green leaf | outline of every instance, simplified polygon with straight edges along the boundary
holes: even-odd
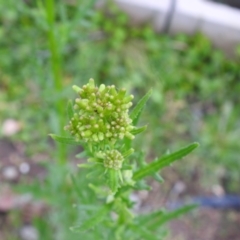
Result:
[[[69,229],[73,231],[76,232],[86,231],[89,230],[91,228],[92,228],[101,222],[110,210],[109,207],[109,205],[106,205],[103,207],[98,211],[90,218],[84,222],[79,226],[74,226]]]
[[[134,189],[135,189],[139,191],[140,190],[144,190],[151,191],[152,187],[149,185],[144,181],[139,181],[135,184]]]
[[[76,178],[73,174],[70,175],[72,182],[74,191],[76,191],[78,197],[82,196],[82,194],[81,185],[80,187]]]
[[[87,152],[85,151],[83,151],[74,156],[77,158],[86,158],[87,156]]]
[[[125,149],[127,149],[131,148],[132,143],[132,139],[131,141],[130,139],[125,137],[124,139],[124,143]]]
[[[168,212],[161,210],[156,211],[151,213],[139,216],[137,220],[137,225],[143,226],[147,227],[147,229],[152,231],[156,230],[160,227],[165,223],[180,216],[181,215],[186,213],[194,209],[197,205],[195,205],[191,204],[178,209],[174,211]]]
[[[69,100],[67,106],[67,111],[69,120],[74,116],[73,105],[72,100]]]
[[[122,154],[124,158],[126,158],[132,154],[133,152],[134,154],[134,149],[132,148],[131,148],[126,151],[122,153],[124,154]]]
[[[158,238],[160,237],[158,236],[156,236],[151,232],[143,225],[131,225],[131,229],[133,230],[134,234],[134,235],[138,235],[140,238],[141,239],[156,240],[162,240]]]
[[[130,115],[131,120],[132,118],[133,124],[134,125],[136,125],[138,121],[140,115],[146,103],[150,97],[152,93],[152,90],[149,90],[139,101],[135,107],[131,112]]]
[[[49,136],[51,136],[55,141],[66,144],[77,145],[81,145],[84,144],[80,141],[77,141],[73,138],[60,136],[53,134],[49,134]]]
[[[153,176],[155,180],[159,182],[159,183],[163,183],[164,181],[164,180],[158,172],[155,172]]]
[[[139,215],[138,220],[137,218],[138,222],[138,225],[145,225],[143,226],[149,225],[158,218],[163,216],[164,212],[163,210],[159,210],[148,214]]]
[[[147,129],[147,125],[144,126],[136,128],[131,131],[131,134],[136,135],[141,133]]]
[[[143,178],[149,175],[151,175],[158,171],[164,167],[169,165],[173,162],[185,156],[191,152],[200,145],[198,143],[194,143],[173,153],[162,157],[151,163],[143,167],[139,170],[134,173],[133,178],[134,180],[138,180]]]
[[[91,165],[93,166],[93,170],[90,171],[86,176],[86,178],[93,178],[98,180],[99,182],[99,180],[103,175],[105,168],[102,166],[96,166],[96,164],[93,164],[95,165]]]
[[[119,183],[118,185],[118,183],[119,175],[117,170],[113,169],[108,169],[108,173],[107,171],[108,176],[108,180],[109,186],[113,193],[115,193],[117,191]]]
[[[91,168],[93,167],[93,164],[85,163],[81,164],[76,165],[80,168],[88,168],[86,169]]]
[[[171,220],[176,218],[192,210],[198,206],[196,204],[192,205],[194,204],[190,205],[188,205],[180,208],[174,211],[162,213],[159,214],[159,216],[155,216],[155,218],[151,218],[153,219],[151,221],[147,223],[149,229],[154,230],[158,228],[165,223],[171,221]]]

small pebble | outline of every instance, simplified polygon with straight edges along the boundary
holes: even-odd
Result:
[[[39,234],[36,228],[30,225],[26,225],[21,228],[19,233],[21,240],[38,240],[39,238]]]
[[[7,136],[11,136],[15,134],[21,130],[21,124],[17,121],[13,119],[7,119],[3,122],[2,129],[3,135]]]
[[[174,193],[179,195],[179,194],[183,193],[186,189],[186,186],[184,182],[180,181],[179,181],[175,183],[173,189]]]
[[[23,174],[25,174],[29,173],[30,169],[30,165],[28,163],[24,162],[22,163],[21,163],[19,167],[19,171]]]
[[[12,181],[17,180],[18,176],[18,172],[16,168],[17,167],[12,166],[8,166],[4,168],[2,173],[5,180],[10,181]]]

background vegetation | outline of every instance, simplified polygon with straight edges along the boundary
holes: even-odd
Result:
[[[209,193],[215,185],[221,186],[226,193],[239,193],[240,169],[239,155],[240,143],[239,97],[240,85],[239,58],[232,60],[226,58],[221,51],[214,49],[209,40],[200,34],[193,36],[169,36],[155,34],[148,25],[132,27],[128,17],[111,4],[105,11],[94,10],[94,1],[59,1],[55,6],[53,1],[28,1],[0,0],[0,122],[2,123],[7,119],[15,119],[21,124],[21,131],[10,137],[5,137],[2,129],[0,137],[5,140],[23,143],[26,157],[34,160],[36,155],[42,154],[41,163],[47,171],[47,175],[43,183],[36,182],[31,184],[19,183],[16,188],[22,192],[30,192],[38,199],[44,199],[51,207],[46,216],[35,220],[41,239],[78,239],[78,236],[69,231],[68,227],[79,218],[78,211],[73,210],[73,204],[80,202],[96,204],[91,194],[91,190],[84,186],[84,173],[78,173],[76,169],[76,160],[73,156],[74,148],[55,147],[47,135],[51,132],[59,133],[68,120],[63,118],[67,99],[74,98],[71,88],[73,84],[82,85],[92,77],[99,83],[115,84],[119,88],[124,86],[139,99],[152,86],[153,95],[147,106],[142,122],[149,125],[145,137],[136,141],[149,156],[157,156],[195,141],[199,142],[201,147],[183,162],[176,163],[173,168],[178,172],[179,178],[187,182],[191,182],[195,173],[200,176],[201,193]],[[20,219],[17,213],[13,213],[13,229],[18,227]],[[97,229],[96,236],[89,235],[89,239],[103,239],[101,229]],[[6,235],[9,240],[18,239],[14,231],[12,235]],[[67,156],[71,156],[73,161],[65,165]],[[86,216],[95,209],[85,209]],[[71,181],[70,173],[75,176],[75,181]]]

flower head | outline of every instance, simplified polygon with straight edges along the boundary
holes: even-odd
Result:
[[[114,141],[127,137],[133,140],[134,136],[130,133],[133,128],[132,121],[128,114],[129,109],[132,105],[133,95],[126,95],[126,90],[124,89],[117,91],[114,85],[110,86],[106,86],[102,83],[99,87],[95,86],[94,80],[90,78],[89,83],[80,88],[74,85],[73,88],[80,96],[75,100],[74,111],[74,115],[65,129],[69,130],[71,134],[75,136],[77,140],[83,140],[87,142],[100,142],[104,140]]]
[[[101,157],[103,160],[103,164],[105,168],[108,168],[116,170],[120,170],[122,168],[122,164],[124,160],[124,158],[121,153],[117,150],[115,149],[111,149],[113,150],[108,150],[100,153],[99,156],[101,153]]]

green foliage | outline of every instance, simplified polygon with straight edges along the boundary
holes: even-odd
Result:
[[[151,175],[156,172],[157,172],[164,167],[168,166],[169,165],[175,161],[180,159],[188,154],[200,145],[198,143],[194,143],[176,152],[172,153],[160,158],[149,164],[145,166],[136,172],[134,173],[133,178],[135,180],[139,180],[149,175]]]
[[[54,134],[50,134],[48,135],[52,137],[52,138],[58,142],[66,144],[71,144],[76,145],[81,144],[81,141],[76,141],[76,139],[71,137],[67,137],[59,136]]]
[[[136,125],[140,116],[141,113],[146,103],[150,97],[152,93],[152,90],[150,90],[138,103],[135,107],[131,112],[130,117],[133,121],[133,125]]]
[[[125,90],[117,92],[113,86],[107,87],[103,84],[98,87],[95,84],[93,79],[89,79],[89,83],[80,88],[74,85],[74,89],[81,97],[76,99],[77,106],[73,109],[79,113],[76,118],[71,118],[70,123],[74,120],[75,128],[69,132],[78,139],[82,136],[83,145],[89,158],[88,160],[89,164],[81,164],[80,167],[85,168],[90,172],[87,175],[89,179],[91,188],[96,192],[95,198],[104,197],[106,201],[100,209],[96,210],[92,216],[75,227],[70,228],[74,231],[86,231],[93,228],[97,225],[100,226],[104,219],[110,222],[110,213],[114,212],[117,216],[115,220],[111,219],[112,225],[110,229],[119,240],[125,237],[125,230],[129,228],[134,230],[131,234],[133,239],[139,235],[134,233],[136,230],[148,239],[156,239],[153,233],[147,228],[143,228],[138,224],[136,219],[140,216],[133,216],[131,207],[133,204],[130,200],[130,194],[138,184],[137,182],[147,176],[158,173],[159,170],[169,165],[173,162],[180,159],[198,147],[199,144],[194,143],[185,148],[161,158],[147,165],[134,170],[134,163],[128,163],[126,158],[133,152],[133,148],[125,152],[117,146],[124,140],[115,136],[114,141],[111,137],[117,135],[121,127],[115,127],[117,123],[121,121],[123,114],[128,120],[128,108],[124,107],[134,98],[125,96]],[[88,129],[91,129],[91,124],[96,125],[95,119],[99,122],[102,118],[106,125],[113,125],[111,136],[100,128],[102,138],[92,140],[88,137],[94,136],[94,132],[90,134],[85,139],[86,133],[85,127],[89,126]],[[138,118],[151,94],[150,90],[137,104],[130,114],[132,120],[126,122],[126,129]],[[150,229],[155,230],[159,228],[166,222],[190,209],[191,208],[186,208],[161,216]],[[51,136],[58,141],[69,144],[77,142],[69,138],[61,137],[51,134]],[[106,111],[102,110],[108,108],[109,104],[113,105],[117,103],[117,107],[112,107]],[[85,115],[90,119],[84,123],[81,118]],[[118,109],[123,109],[123,112],[116,116],[114,115],[119,112]],[[91,182],[95,179],[98,182]],[[85,104],[80,104],[83,100]],[[128,169],[127,176],[125,170]],[[128,192],[124,191],[127,187]],[[133,137],[128,139],[132,141]],[[133,161],[137,162],[137,158]]]
[[[149,214],[145,214],[145,215],[139,217],[138,221],[138,225],[143,226],[144,226],[148,229],[154,231],[152,230],[157,230],[159,226],[171,220],[172,219],[176,218],[181,215],[190,211],[197,207],[195,206],[197,205],[187,205],[189,206],[185,206],[171,212],[167,212],[162,210],[159,210]]]
[[[74,115],[73,104],[71,100],[68,101],[67,110],[69,121]]]
[[[110,210],[108,205],[105,205],[97,211],[91,218],[86,221],[81,225],[80,226],[72,227],[70,229],[75,232],[87,231],[88,230],[94,227],[98,224],[100,224],[103,220],[105,216],[109,211]]]
[[[201,176],[201,184],[208,192],[214,184],[220,184],[224,181],[224,190],[230,192],[239,192],[239,163],[238,158],[240,145],[239,140],[239,93],[240,89],[239,56],[234,60],[227,59],[222,52],[213,48],[209,40],[200,33],[190,37],[185,35],[174,36],[158,35],[147,25],[130,27],[129,18],[114,6],[97,11],[92,7],[95,1],[57,1],[55,5],[55,19],[53,31],[55,38],[55,47],[50,50],[49,39],[49,27],[46,18],[46,2],[38,1],[28,1],[0,0],[0,111],[0,123],[9,118],[17,119],[23,129],[9,139],[13,141],[22,141],[26,147],[25,154],[30,158],[36,155],[50,157],[47,166],[48,174],[44,182],[34,184],[25,188],[25,192],[30,192],[38,199],[45,199],[50,206],[50,213],[43,219],[34,220],[40,232],[40,239],[79,239],[79,235],[73,233],[65,227],[77,222],[81,223],[91,218],[102,203],[93,199],[94,192],[98,192],[99,188],[89,187],[86,182],[87,169],[83,168],[77,171],[67,166],[59,166],[52,161],[59,158],[53,153],[52,145],[46,137],[49,132],[59,132],[59,117],[66,121],[65,114],[72,118],[72,107],[70,102],[66,113],[60,116],[55,106],[59,99],[63,100],[62,104],[64,111],[66,99],[72,98],[71,88],[72,84],[82,84],[85,79],[94,78],[103,84],[112,83],[124,87],[134,94],[136,101],[142,97],[151,85],[152,91],[151,99],[141,117],[140,126],[130,131],[136,138],[134,142],[129,139],[124,139],[124,146],[119,146],[127,159],[122,176],[129,185],[134,184],[130,163],[138,159],[136,173],[140,167],[146,166],[144,153],[132,153],[130,149],[137,146],[148,156],[158,156],[170,149],[176,149],[194,141],[199,141],[202,147],[196,152],[191,153],[191,159],[187,165],[177,161],[173,166],[185,181],[189,180],[192,172],[199,172]],[[56,91],[53,78],[53,65],[50,61],[52,49],[57,49],[61,59],[60,61],[63,91]],[[99,226],[95,226],[94,230],[83,234],[85,239],[107,239],[113,233],[109,231],[110,223],[103,220]],[[116,238],[124,232],[127,239],[149,238],[148,229],[130,225],[128,229],[117,229]],[[94,178],[104,170],[99,166],[94,173],[88,175],[88,181],[103,183],[106,179]],[[136,135],[144,131],[148,122],[148,130],[142,139]],[[87,154],[87,150],[78,155],[78,164]],[[158,174],[152,174],[155,179],[162,180]],[[159,240],[165,231],[159,230]],[[68,152],[73,152],[74,148],[69,148]],[[81,220],[77,219],[81,211]],[[102,223],[106,230],[102,232]],[[139,184],[143,188],[148,186]],[[133,155],[128,155],[128,150]]]

